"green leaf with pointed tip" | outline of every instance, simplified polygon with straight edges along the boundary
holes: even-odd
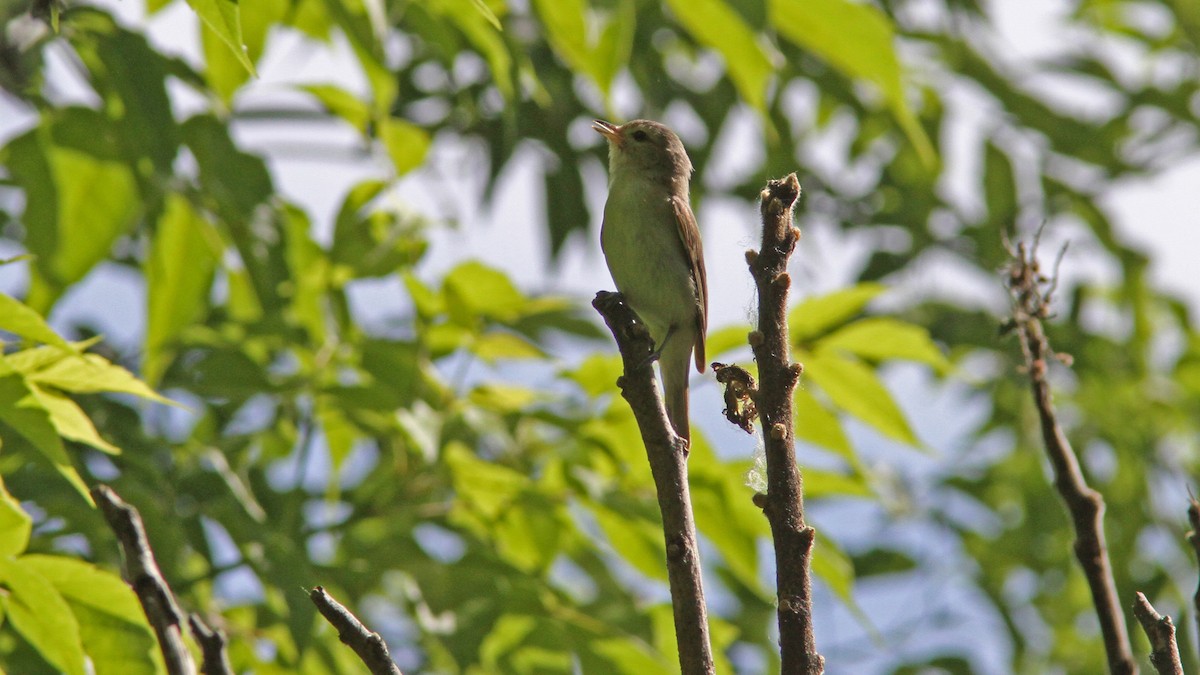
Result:
[[[818,56],[849,78],[867,81],[876,86],[893,115],[926,164],[931,166],[935,160],[933,146],[908,104],[904,93],[903,72],[895,47],[895,35],[891,20],[876,7],[847,0],[769,0],[770,22],[786,39]]]
[[[104,452],[114,455],[120,454],[121,450],[101,437],[89,417],[74,401],[54,391],[41,388],[33,384],[27,384],[39,404],[47,411],[51,422],[60,436],[64,438],[89,445]]]
[[[239,3],[233,0],[187,0],[189,4],[207,27],[219,37],[233,53],[236,59],[250,75],[256,76],[255,68],[247,52],[243,37],[241,13]]]
[[[886,285],[875,283],[862,283],[849,288],[840,290],[824,295],[807,298],[791,309],[787,315],[791,342],[797,344],[816,337],[844,323],[861,312],[868,303],[887,289]]]
[[[174,342],[181,332],[197,318],[206,304],[217,260],[214,249],[220,246],[217,234],[186,198],[177,194],[167,196],[165,207],[157,225],[146,265],[147,313],[142,374],[146,382],[152,385],[158,383],[174,355]]]
[[[68,343],[51,328],[41,315],[23,303],[5,294],[0,293],[0,329],[4,330],[28,339],[57,347],[70,352],[76,351]]]
[[[114,364],[95,354],[87,354],[81,357],[70,357],[62,359],[30,376],[30,381],[38,384],[76,393],[94,393],[105,392],[129,394],[157,402],[182,408],[183,406],[158,394],[124,368]]]
[[[719,52],[724,58],[729,75],[744,100],[757,111],[765,112],[767,82],[773,73],[774,68],[761,40],[740,15],[722,0],[666,0],[676,19],[698,42]]]
[[[28,544],[32,527],[32,519],[24,510],[17,499],[8,492],[1,480],[0,482],[0,557],[11,556],[16,556],[24,552]]]
[[[80,627],[68,603],[52,584],[19,558],[0,557],[0,583],[8,592],[0,595],[0,603],[4,608],[9,624],[54,667],[68,675],[84,675],[86,671],[84,651],[80,634]]]
[[[890,318],[870,317],[847,325],[820,339],[819,343],[820,349],[843,350],[870,361],[882,361],[895,359],[920,362],[930,365],[940,374],[948,373],[950,364],[931,338],[927,330],[919,326]]]
[[[919,446],[919,442],[913,433],[901,411],[886,388],[871,369],[851,357],[827,349],[819,349],[802,359],[805,366],[804,375],[820,387],[836,406],[857,418],[886,436],[913,446]]]

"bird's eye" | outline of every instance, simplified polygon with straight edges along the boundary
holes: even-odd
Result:
[[[648,134],[643,130],[636,130],[633,134],[633,138],[637,141],[642,142],[648,140]]]

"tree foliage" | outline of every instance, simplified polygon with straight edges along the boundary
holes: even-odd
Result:
[[[822,645],[832,671],[970,671],[992,657],[995,670],[1101,672],[1103,657],[1084,580],[1071,565],[1071,529],[1047,479],[1016,347],[997,333],[1003,232],[1039,224],[1071,231],[1073,249],[1114,269],[1109,280],[1066,284],[1051,344],[1075,359],[1058,392],[1091,482],[1108,500],[1108,537],[1122,599],[1141,591],[1182,622],[1195,565],[1183,540],[1184,504],[1167,500],[1195,469],[1200,397],[1200,344],[1186,305],[1152,286],[1150,257],[1123,241],[1103,196],[1124,182],[1163,171],[1198,150],[1200,12],[1188,1],[1081,0],[1063,21],[1084,40],[1031,73],[1052,83],[1083,83],[1107,103],[1081,114],[1002,55],[991,15],[974,0],[914,1],[435,0],[195,0],[188,3],[202,25],[199,62],[168,53],[105,6],[5,3],[0,52],[4,105],[28,118],[0,147],[0,235],[23,271],[21,288],[0,297],[0,328],[13,336],[0,360],[0,621],[0,666],[13,673],[114,672],[157,671],[147,627],[114,575],[118,553],[84,486],[106,481],[141,510],[163,569],[188,607],[221,618],[239,672],[357,672],[353,657],[316,615],[303,589],[320,584],[374,621],[403,665],[430,672],[661,672],[676,663],[653,487],[633,418],[611,391],[620,365],[578,299],[529,293],[483,262],[464,261],[436,280],[423,272],[430,222],[389,202],[393,186],[424,166],[434,142],[468,140],[487,168],[488,200],[520,150],[539,149],[550,257],[588,224],[583,175],[601,161],[600,146],[579,144],[571,131],[595,115],[626,114],[680,120],[697,174],[695,198],[753,199],[765,179],[798,169],[805,192],[800,227],[833,227],[871,245],[851,287],[797,304],[790,318],[793,347],[807,374],[795,401],[808,498],[833,513],[864,512],[884,523],[866,540],[821,530],[813,569],[864,628],[861,643]],[[302,116],[341,120],[388,169],[350,188],[329,224],[281,196],[272,166],[236,140],[251,111],[241,98],[272,45],[287,38],[314,50],[346,45],[365,90],[328,82],[296,85],[312,105],[253,114],[281,121]],[[773,596],[759,556],[768,531],[745,483],[754,459],[696,437],[689,463],[706,567],[720,598],[710,614],[719,670],[774,670]],[[883,448],[924,447],[895,387],[894,362],[916,363],[986,410],[986,419],[936,462]],[[96,341],[98,327],[59,316],[57,333],[45,321],[65,297],[101,273],[137,279],[146,323],[138,345]],[[932,602],[928,616],[877,614],[861,590],[927,584],[947,572],[915,530],[960,553],[954,576],[974,591],[976,608]],[[404,282],[404,311],[369,331],[352,289],[395,274]],[[927,269],[993,284],[998,296],[968,297],[940,286],[882,306],[875,299]],[[965,613],[995,616],[994,656],[941,639]],[[964,89],[991,111],[962,154],[948,149]],[[747,122],[758,134],[734,172],[721,142]],[[710,335],[713,357],[736,355],[748,328],[730,325]],[[554,358],[553,343],[595,353],[567,367]],[[1196,668],[1193,630],[1179,631],[1186,662]],[[1114,45],[1141,67],[1131,74],[1111,53]],[[968,191],[946,187],[962,174],[974,176]]]

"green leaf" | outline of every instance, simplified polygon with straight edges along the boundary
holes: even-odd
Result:
[[[247,52],[243,37],[239,3],[234,0],[187,0],[189,4],[207,27],[219,36],[250,75],[256,76],[254,66]]]
[[[950,364],[931,338],[927,330],[919,326],[890,318],[872,317],[849,324],[820,339],[819,343],[820,349],[843,350],[870,361],[882,361],[894,359],[913,361],[929,364],[941,375],[949,371]]]
[[[51,583],[67,602],[79,622],[81,639],[84,650],[93,663],[96,675],[154,675],[159,671],[155,662],[160,659],[156,639],[132,590],[118,575],[103,570],[83,561],[61,556],[29,555],[20,559],[21,563]]]
[[[493,331],[479,336],[468,345],[469,350],[488,363],[494,363],[499,360],[534,359],[544,358],[545,354],[533,343],[517,335],[505,332]]]
[[[766,87],[774,69],[761,40],[736,11],[722,0],[667,0],[667,4],[671,9],[676,19],[698,42],[719,52],[724,58],[729,75],[743,99],[757,111],[765,113]]]
[[[665,546],[661,524],[633,514],[625,514],[594,502],[589,504],[589,508],[613,549],[628,563],[643,574],[652,579],[665,581],[667,576]]]
[[[984,147],[983,188],[984,201],[988,212],[988,222],[998,227],[1008,227],[1017,216],[1018,206],[1018,197],[1016,181],[1013,165],[1007,154],[991,142],[987,142]]]
[[[30,390],[40,405],[48,412],[51,422],[60,436],[64,438],[89,445],[104,452],[115,455],[120,454],[120,449],[102,438],[88,416],[74,401],[56,392],[28,384]]]
[[[183,196],[172,194],[166,198],[166,204],[157,226],[146,265],[147,317],[142,374],[146,382],[151,385],[158,383],[174,355],[174,342],[181,332],[196,319],[206,305],[220,245],[209,224]]]
[[[70,675],[85,675],[85,657],[78,623],[68,603],[50,582],[25,563],[23,558],[0,557],[0,586],[7,588],[8,593],[0,593],[0,602],[13,629],[22,636],[54,667]]]
[[[17,499],[8,492],[2,481],[0,481],[0,557],[9,557],[18,555],[24,552],[28,544],[32,527],[32,519],[24,510]]]
[[[157,402],[178,407],[182,406],[156,393],[127,370],[95,354],[87,354],[80,357],[71,357],[62,359],[31,376],[30,382],[76,393],[96,393],[105,392],[129,394]]]
[[[857,463],[857,457],[837,415],[830,411],[802,384],[794,391],[794,431],[796,438],[833,451],[853,463]]]
[[[37,399],[24,379],[16,374],[0,376],[0,420],[29,441],[32,446],[49,460],[60,474],[72,485],[89,504],[93,504],[88,488],[72,464],[48,412]]]
[[[588,396],[594,397],[617,392],[616,382],[623,372],[623,363],[620,356],[608,354],[594,354],[583,361],[578,368],[567,372],[563,374],[578,384]]]
[[[431,144],[428,134],[418,126],[398,118],[388,117],[379,126],[378,133],[398,175],[402,175],[420,166],[424,161]]]
[[[461,325],[472,326],[481,318],[490,318],[509,323],[519,317],[528,304],[528,300],[502,272],[477,261],[470,261],[460,264],[448,273],[443,282],[443,289],[451,316]]]
[[[888,107],[924,162],[931,166],[935,160],[935,153],[931,142],[908,105],[905,97],[902,68],[895,47],[895,37],[892,22],[882,11],[871,5],[844,0],[769,0],[770,23],[788,40],[813,53],[850,78],[868,81],[877,87]]]
[[[825,349],[819,349],[803,358],[805,377],[818,385],[837,407],[849,413],[886,436],[913,446],[918,446],[919,442],[890,394],[871,369],[850,357]]]
[[[885,285],[877,283],[862,283],[849,288],[840,290],[824,295],[807,298],[791,309],[788,314],[788,322],[791,341],[795,344],[814,338],[844,323],[862,311],[868,303],[887,289]]]
[[[736,324],[710,332],[706,337],[706,352],[710,361],[716,359],[729,352],[739,349],[749,349],[748,336],[752,329],[746,324]]]
[[[456,442],[447,445],[444,451],[445,462],[452,474],[452,478],[458,498],[490,520],[496,519],[532,483],[528,477],[507,467],[479,459],[461,443]]]
[[[291,2],[287,0],[254,0],[251,11],[241,12],[239,7],[238,17],[241,22],[243,50],[231,49],[225,39],[215,30],[201,30],[201,40],[204,51],[205,77],[212,89],[217,92],[223,102],[228,106],[239,88],[248,81],[253,72],[245,67],[244,62],[247,58],[251,64],[258,64],[265,48],[270,29],[286,19],[291,10]]]
[[[513,59],[505,42],[499,32],[498,22],[493,15],[489,17],[478,10],[478,3],[482,0],[427,0],[425,4],[428,10],[442,20],[453,24],[479,52],[487,62],[495,85],[506,100],[512,100],[516,94],[512,75],[513,67]]]
[[[0,154],[0,160],[10,172],[15,183],[25,191],[26,204],[23,220],[28,232],[24,243],[36,259],[25,303],[43,316],[67,287],[82,278],[107,255],[115,239],[135,223],[141,204],[133,176],[126,164],[101,158],[76,149],[56,145],[51,137],[53,122],[10,142]],[[96,135],[93,128],[80,133]]]
[[[299,88],[312,95],[332,114],[344,120],[354,127],[362,134],[366,135],[371,118],[371,111],[365,103],[358,97],[342,88],[335,85],[306,85]]]
[[[814,469],[810,467],[803,470],[804,492],[805,499],[810,498],[816,499],[830,497],[870,497],[872,493],[869,487],[863,479],[861,475],[827,471]]]
[[[483,384],[472,389],[468,396],[470,402],[482,408],[504,414],[517,414],[528,413],[530,406],[539,399],[538,393],[528,388],[492,382]]]
[[[52,329],[39,313],[17,300],[5,294],[0,293],[0,329],[4,330],[28,339],[54,346],[69,352],[76,351],[69,344]]]

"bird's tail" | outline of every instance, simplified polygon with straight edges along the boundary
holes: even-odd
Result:
[[[677,435],[690,443],[689,404],[689,380],[693,339],[689,333],[682,331],[671,336],[661,353],[659,361],[663,382],[664,396],[667,415]]]

